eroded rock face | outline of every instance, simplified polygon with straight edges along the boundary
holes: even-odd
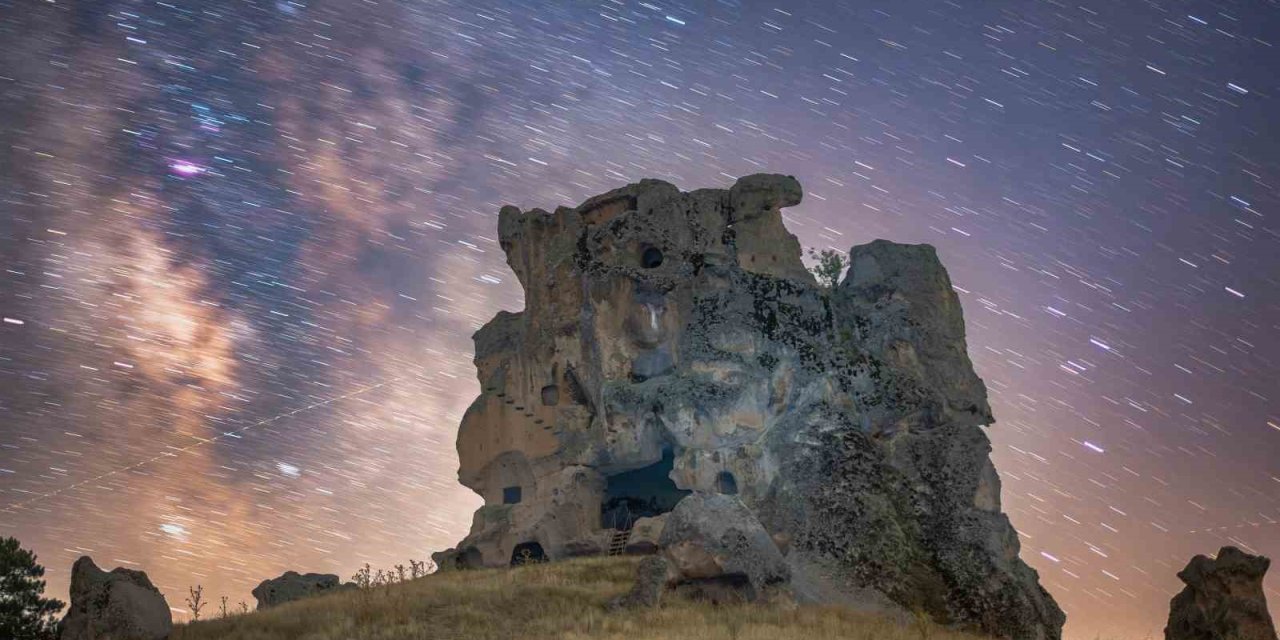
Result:
[[[252,590],[252,595],[257,601],[257,609],[264,609],[281,604],[342,589],[354,588],[353,584],[343,584],[337,575],[312,573],[302,574],[293,571],[289,571],[276,578],[265,580]]]
[[[833,291],[821,289],[801,261],[800,244],[784,227],[780,209],[801,202],[802,190],[794,177],[760,174],[741,178],[732,188],[683,192],[667,182],[646,180],[553,212],[503,207],[499,217],[499,241],[525,292],[525,311],[500,313],[474,336],[481,393],[463,418],[458,439],[461,481],[486,499],[466,539],[435,558],[442,568],[507,565],[516,550],[535,543],[552,560],[611,544],[608,529],[629,527],[635,520],[670,512],[690,495],[732,494],[784,555],[799,599],[841,603],[855,593],[900,610],[922,609],[936,619],[1011,638],[1058,639],[1064,616],[1019,556],[1018,538],[1000,509],[1000,489],[982,426],[993,422],[983,385],[968,360],[959,301],[932,247],[878,241],[851,249],[852,269]]]
[[[97,567],[90,557],[82,556],[73,564],[70,589],[70,603],[67,614],[57,626],[60,640],[162,640],[168,637],[172,629],[171,612],[163,596],[142,571],[119,568],[106,572]]]
[[[1202,555],[1196,555],[1178,576],[1187,586],[1171,600],[1169,620],[1165,630],[1165,640],[1276,640],[1277,636],[1267,605],[1262,583],[1270,562],[1266,557],[1250,555],[1232,546],[1222,547],[1214,560]]]

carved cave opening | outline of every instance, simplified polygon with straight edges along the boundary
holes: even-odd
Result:
[[[641,263],[643,268],[648,269],[652,269],[660,266],[663,262],[664,257],[662,251],[656,247],[651,246],[644,249],[641,256]]]
[[[460,570],[484,568],[482,553],[476,547],[470,546],[461,550],[461,551],[455,559],[455,567]]]
[[[670,477],[674,462],[674,453],[667,447],[659,461],[651,465],[609,476],[602,506],[602,527],[608,529],[630,530],[638,518],[656,516],[672,511],[680,500],[691,492],[677,487]]]
[[[716,489],[718,493],[728,495],[737,495],[738,489],[736,480],[732,473],[727,471],[722,471],[717,474],[716,481]]]
[[[531,541],[517,544],[513,550],[510,565],[515,566],[544,562],[548,560],[542,546],[538,542]]]
[[[543,406],[555,406],[559,404],[559,390],[557,385],[552,384],[543,386],[540,393]]]

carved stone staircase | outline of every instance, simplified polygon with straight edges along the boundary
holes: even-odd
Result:
[[[631,529],[615,530],[611,539],[608,551],[608,556],[616,556],[623,555],[632,533]]]

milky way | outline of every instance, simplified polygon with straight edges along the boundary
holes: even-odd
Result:
[[[145,569],[177,608],[189,583],[239,602],[258,581],[288,569],[349,574],[365,562],[384,567],[447,547],[464,534],[478,499],[457,484],[453,440],[461,413],[476,393],[469,335],[496,311],[523,306],[494,236],[499,206],[562,206],[648,176],[689,188],[723,187],[758,170],[795,174],[806,187],[805,203],[785,213],[804,246],[842,249],[880,237],[937,245],[965,306],[970,352],[992,395],[994,454],[1024,556],[1068,613],[1069,638],[1156,636],[1186,559],[1226,544],[1280,556],[1280,284],[1278,83],[1280,10],[1275,2],[739,2],[568,2],[0,0],[0,529],[38,552],[55,595],[64,596],[74,558]],[[1267,593],[1280,605],[1280,577],[1272,576]]]

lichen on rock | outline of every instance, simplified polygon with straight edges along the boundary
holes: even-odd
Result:
[[[445,568],[505,565],[534,547],[549,559],[627,548],[631,525],[717,494],[731,494],[776,546],[797,599],[925,612],[936,620],[1017,639],[1058,640],[1064,616],[1019,555],[1018,537],[1000,509],[1000,490],[983,427],[993,421],[984,386],[967,357],[960,303],[933,247],[877,241],[851,249],[851,270],[833,290],[820,287],[802,263],[800,243],[785,228],[780,209],[800,203],[803,191],[793,177],[759,173],[739,179],[731,188],[683,192],[665,181],[645,180],[552,212],[502,207],[498,239],[526,294],[523,312],[501,312],[474,336],[481,393],[463,417],[458,438],[460,480],[486,500],[465,540],[435,558]],[[653,539],[653,520],[646,520],[644,538]]]

